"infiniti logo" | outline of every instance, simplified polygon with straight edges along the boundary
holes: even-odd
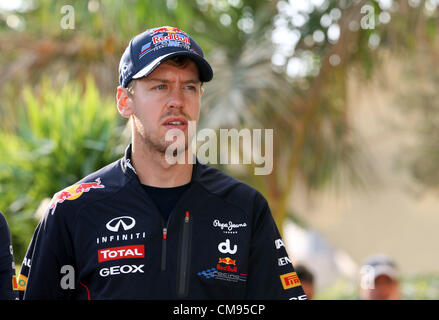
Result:
[[[135,226],[136,222],[134,218],[127,216],[121,216],[115,218],[111,220],[106,224],[106,228],[111,231],[116,232],[118,232],[121,225],[124,231],[131,229]]]

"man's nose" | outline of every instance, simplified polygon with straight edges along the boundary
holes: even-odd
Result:
[[[173,108],[183,108],[184,104],[184,99],[183,90],[179,87],[175,87],[170,91],[168,103],[168,107]]]

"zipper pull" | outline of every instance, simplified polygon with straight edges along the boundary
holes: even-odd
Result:
[[[168,228],[164,227],[162,233],[162,248],[161,265],[161,271],[165,271],[166,269],[166,249],[167,229]]]
[[[167,227],[163,228],[163,240],[166,240],[167,238],[167,228],[165,228]]]
[[[185,220],[185,223],[187,223],[189,222],[189,211],[186,211],[185,218],[184,222]]]

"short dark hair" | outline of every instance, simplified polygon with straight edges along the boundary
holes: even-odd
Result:
[[[193,61],[188,57],[183,55],[178,55],[165,60],[161,63],[168,63],[174,66],[178,67],[182,67],[186,66],[189,61]]]
[[[314,282],[314,278],[313,274],[304,266],[302,265],[298,265],[294,268],[301,282],[302,281],[307,282],[313,284]]]
[[[128,97],[129,95],[131,98],[134,93],[134,89],[136,81],[135,80],[137,79],[133,79],[129,81],[126,88],[128,93]]]

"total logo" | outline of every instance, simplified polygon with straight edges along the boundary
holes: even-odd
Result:
[[[133,258],[144,258],[145,254],[144,245],[133,245],[129,246],[126,246],[109,248],[98,250],[98,259],[99,263],[107,261],[122,259]]]
[[[144,264],[138,265],[131,265],[127,264],[127,265],[118,266],[114,266],[107,268],[103,268],[99,271],[99,275],[102,277],[107,277],[107,276],[123,274],[140,273],[144,273],[143,266],[144,268]]]

